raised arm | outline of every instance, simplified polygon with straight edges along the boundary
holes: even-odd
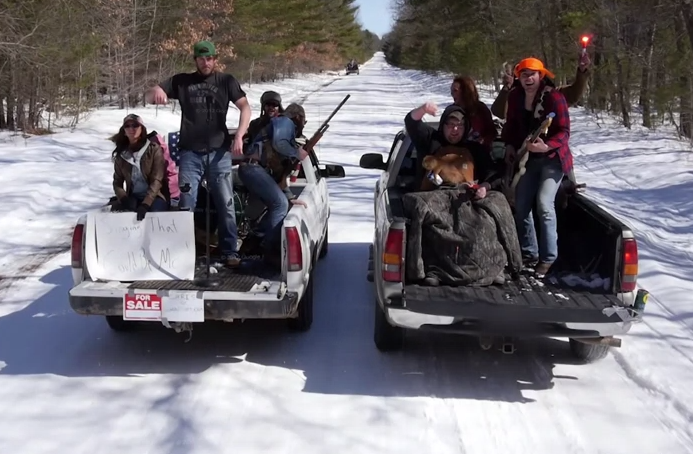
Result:
[[[425,114],[434,115],[437,111],[437,106],[433,102],[428,102],[411,111],[404,118],[405,128],[417,150],[419,154],[427,154],[429,151],[431,138],[434,131],[435,130],[421,120]]]

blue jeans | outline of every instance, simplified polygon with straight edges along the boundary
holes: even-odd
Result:
[[[262,166],[252,163],[239,165],[239,177],[250,194],[258,198],[264,203],[268,210],[258,227],[260,231],[264,234],[263,249],[267,252],[271,252],[278,249],[281,239],[281,227],[289,208],[289,202],[285,194],[274,180]]]
[[[555,207],[555,197],[561,181],[564,176],[559,158],[538,157],[540,158],[529,159],[526,166],[526,173],[520,179],[516,188],[515,201],[515,219],[522,253],[525,258],[538,259],[542,262],[551,263],[556,260],[558,254],[557,225]],[[535,199],[536,201],[541,233],[538,242],[535,228],[532,210]]]
[[[188,208],[194,211],[196,206],[199,183],[205,174],[208,157],[210,162],[208,188],[217,211],[218,223],[219,244],[221,252],[224,257],[232,257],[237,255],[237,229],[234,205],[232,177],[232,161],[228,149],[217,149],[209,155],[188,150],[182,151],[179,160],[179,184],[181,191],[179,206],[184,209]]]

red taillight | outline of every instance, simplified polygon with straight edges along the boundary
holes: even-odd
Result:
[[[288,271],[301,271],[303,262],[301,245],[299,232],[296,227],[287,227],[285,230],[287,244],[288,262]]]
[[[637,282],[638,268],[638,251],[637,244],[635,239],[624,239],[622,243],[622,258],[623,266],[622,270],[621,287],[622,292],[630,292],[635,290]]]
[[[382,262],[382,277],[385,282],[402,282],[402,261],[404,242],[404,230],[391,228],[388,232],[383,253]]]
[[[83,266],[82,261],[83,263],[83,242],[84,224],[77,224],[74,229],[73,232],[71,244],[71,268],[82,268]]]

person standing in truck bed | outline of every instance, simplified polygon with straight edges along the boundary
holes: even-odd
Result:
[[[180,171],[179,176],[181,191],[180,207],[195,210],[199,185],[209,158],[210,164],[208,186],[218,213],[219,244],[223,262],[230,267],[239,267],[240,259],[237,249],[237,228],[235,216],[232,177],[232,161],[228,151],[239,157],[243,156],[243,138],[247,131],[251,115],[251,111],[246,95],[233,75],[216,71],[217,55],[215,47],[210,41],[201,41],[192,46],[197,70],[193,73],[179,73],[151,88],[147,94],[147,101],[156,104],[166,104],[169,98],[179,100],[182,112],[179,145],[180,154],[179,163]],[[232,143],[226,123],[229,102],[233,102],[241,111],[237,132]]]
[[[570,121],[568,107],[564,96],[557,91],[550,79],[555,76],[537,58],[527,58],[518,63],[514,71],[521,84],[520,88],[512,90],[508,99],[507,118],[501,136],[506,145],[506,162],[511,165],[527,137],[544,121],[549,113],[555,113],[555,117],[549,128],[545,138],[539,138],[533,143],[527,143],[528,159],[525,167],[526,171],[517,184],[515,198],[515,219],[520,243],[525,264],[530,267],[536,264],[535,273],[540,276],[546,275],[558,254],[557,223],[555,205],[555,197],[563,177],[571,171],[573,166],[573,158],[568,145],[570,134]],[[532,211],[535,200],[540,221],[540,234],[537,238]]]

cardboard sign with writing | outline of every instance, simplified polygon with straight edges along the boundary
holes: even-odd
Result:
[[[171,322],[204,322],[204,301],[198,293],[193,291],[169,291],[167,296],[162,297],[163,308],[162,309],[162,316]]]
[[[194,278],[195,260],[194,225],[193,212],[148,212],[144,220],[137,222],[135,213],[90,212],[87,217],[85,254],[88,270],[93,280],[137,281],[150,280],[190,280]]]

